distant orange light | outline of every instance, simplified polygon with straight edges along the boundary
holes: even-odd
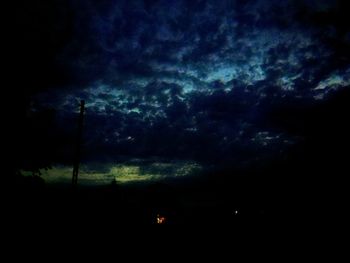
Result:
[[[158,213],[157,216],[156,220],[157,224],[164,224],[166,220],[167,219],[163,216],[160,216]]]

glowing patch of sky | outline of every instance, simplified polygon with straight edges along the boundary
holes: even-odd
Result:
[[[103,163],[98,165],[104,167],[103,171],[94,170],[83,164],[79,174],[79,185],[108,185],[113,181],[124,184],[142,182],[151,182],[194,175],[202,169],[204,168],[195,162],[173,161],[175,162],[154,162],[146,164],[117,164]],[[66,166],[58,165],[46,170],[44,169],[40,170],[42,178],[48,183],[70,184],[72,176],[72,167]],[[31,172],[22,171],[23,175],[31,176]]]

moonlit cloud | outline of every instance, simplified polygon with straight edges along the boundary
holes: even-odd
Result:
[[[74,34],[71,40],[57,55],[57,60],[76,80],[57,90],[39,93],[33,99],[38,106],[56,108],[61,122],[76,115],[78,102],[84,98],[87,107],[85,135],[87,155],[92,156],[165,156],[169,158],[178,158],[204,160],[216,160],[229,155],[239,155],[237,149],[244,147],[256,153],[258,158],[284,150],[297,139],[263,123],[267,114],[279,104],[315,103],[326,100],[331,92],[349,86],[349,57],[335,50],[331,43],[338,41],[349,46],[349,41],[344,38],[335,37],[338,29],[333,25],[314,25],[300,14],[300,9],[310,16],[333,9],[335,4],[328,1],[252,1],[157,1],[88,1],[75,1],[71,8],[79,11],[74,21]]]

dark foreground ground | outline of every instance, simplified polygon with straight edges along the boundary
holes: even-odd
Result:
[[[88,225],[100,227],[122,228],[126,226],[145,226],[158,225],[163,217],[162,225],[209,225],[213,226],[233,223],[243,218],[259,220],[265,217],[267,211],[257,204],[246,204],[224,200],[225,196],[221,196],[215,189],[209,189],[202,186],[182,186],[163,183],[157,183],[145,185],[139,184],[124,186],[111,185],[107,186],[91,187],[79,186],[75,188],[70,186],[46,185],[38,181],[17,190],[8,195],[9,216],[21,222],[30,222],[60,224],[73,224]]]
[[[126,227],[133,227],[159,225],[196,226],[211,228],[220,227],[239,227],[248,225],[262,228],[272,224],[314,224],[336,218],[347,209],[344,192],[345,185],[332,181],[323,181],[318,178],[311,179],[303,182],[285,179],[279,181],[275,178],[241,177],[237,176],[229,180],[217,181],[208,179],[188,182],[162,182],[145,185],[139,184],[124,186],[112,185],[101,187],[77,187],[53,185],[47,185],[39,178],[30,178],[24,179],[12,189],[7,189],[3,216],[12,227],[30,227],[31,224],[48,228],[54,228],[67,226],[73,228],[86,227],[94,229],[107,229],[122,230]]]

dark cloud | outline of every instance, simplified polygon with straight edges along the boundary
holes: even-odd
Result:
[[[25,79],[16,81],[16,87],[22,91],[28,89],[25,98],[34,102],[34,107],[55,108],[57,112],[58,131],[67,135],[72,133],[78,104],[81,99],[86,100],[85,147],[86,158],[91,160],[107,156],[151,156],[155,155],[177,158],[197,159],[208,162],[234,158],[238,164],[280,154],[298,140],[292,129],[287,129],[276,122],[278,109],[298,109],[324,101],[334,92],[348,86],[350,61],[349,34],[345,21],[347,6],[346,1],[262,1],[179,1],[108,1],[76,1],[35,1],[24,6],[30,8],[17,14],[16,60],[20,68],[15,72]],[[62,144],[61,156],[68,151],[67,144]]]

